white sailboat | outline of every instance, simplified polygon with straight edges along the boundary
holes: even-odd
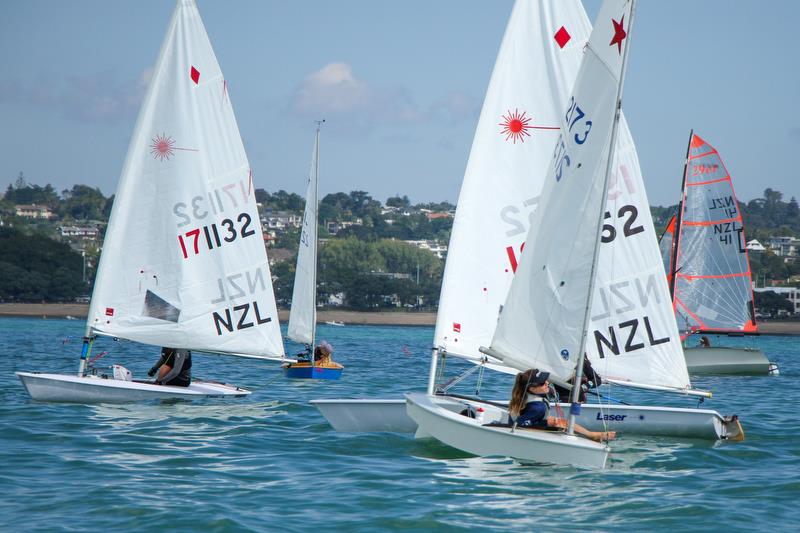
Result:
[[[299,244],[291,307],[287,333],[288,338],[306,346],[308,359],[286,364],[284,368],[287,377],[298,379],[337,379],[342,375],[343,366],[337,363],[320,364],[315,358],[314,352],[317,318],[316,308],[317,296],[318,203],[319,155],[320,125],[324,120],[318,122],[315,136],[306,194],[306,201]]]
[[[510,374],[518,371],[480,353],[479,348],[490,343],[522,250],[533,210],[537,207],[556,135],[553,126],[559,124],[591,27],[579,1],[519,2],[515,6],[496,63],[482,111],[460,195],[446,265],[437,323],[428,394],[437,391],[436,357],[462,357]],[[623,116],[620,125],[607,206],[609,218],[599,254],[600,267],[587,351],[600,374],[627,383],[657,383],[666,388],[681,389],[689,385],[649,215],[647,200],[633,142]],[[630,434],[660,435],[717,439],[735,436],[739,426],[712,410],[628,405],[584,404],[577,422],[594,431],[608,427]],[[333,399],[312,401],[336,430],[350,432],[375,431],[415,432],[417,424],[406,415],[403,399]],[[437,395],[429,401],[457,413],[473,401]],[[635,320],[636,335],[628,342],[632,324],[620,325]],[[611,351],[601,338],[621,353],[605,357]],[[620,234],[618,239],[609,239],[611,230]],[[619,301],[630,296],[631,306]],[[598,344],[606,350],[600,358]],[[492,194],[485,194],[490,182]],[[657,342],[667,336],[670,342]]]
[[[560,119],[561,132],[542,192],[542,205],[535,211],[526,241],[527,247],[513,280],[490,346],[483,350],[519,371],[534,367],[549,372],[552,380],[580,382],[598,264],[603,216],[618,127],[620,105],[634,6],[633,0],[604,0],[587,45],[566,112]],[[473,454],[507,456],[530,461],[604,468],[610,450],[607,445],[579,437],[573,432],[578,408],[578,387],[574,387],[566,433],[523,429],[502,425],[483,425],[484,420],[456,415],[427,401],[427,394],[406,394],[408,415],[418,423],[420,433],[431,436],[446,444]]]
[[[86,403],[139,401],[143,399],[249,395],[249,391],[231,385],[193,380],[189,387],[162,386],[150,382],[129,380],[126,371],[107,377],[91,367],[91,349],[97,335],[126,339],[146,344],[264,359],[285,360],[267,257],[256,206],[252,176],[228,94],[228,88],[209,41],[194,0],[178,0],[130,144],[115,197],[89,310],[78,376],[22,372],[17,374],[33,399]]]
[[[748,335],[757,334],[751,275],[742,218],[730,176],[716,149],[692,131],[689,140],[678,214],[670,223],[660,243],[668,276],[676,318],[685,334]],[[687,366],[692,373],[733,374],[778,374],[778,366],[769,361],[762,351],[754,348],[738,348],[718,346],[685,348]]]

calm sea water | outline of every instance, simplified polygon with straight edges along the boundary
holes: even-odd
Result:
[[[404,391],[425,389],[432,328],[320,326],[320,338],[330,340],[346,370],[339,382],[301,382],[284,380],[276,364],[199,354],[194,359],[195,376],[222,379],[255,390],[249,399],[106,406],[48,404],[32,402],[12,372],[16,370],[75,372],[84,322],[64,320],[0,319],[0,377],[2,400],[0,407],[0,529],[33,531],[58,530],[379,531],[555,530],[560,528],[707,531],[797,530],[800,513],[800,450],[797,381],[800,370],[800,343],[793,337],[726,339],[727,344],[759,346],[782,367],[780,377],[696,377],[695,386],[715,391],[710,406],[724,414],[739,413],[748,438],[741,444],[657,438],[623,438],[615,442],[608,470],[594,471],[544,465],[525,465],[509,459],[473,457],[433,441],[414,440],[411,435],[335,433],[308,401],[317,398],[354,397],[400,397]],[[123,363],[140,378],[158,357],[156,349],[131,343],[106,340],[97,343],[95,352],[109,351],[100,364]],[[482,391],[488,396],[507,397],[512,378],[489,375]],[[670,398],[668,404],[696,405],[693,399]],[[647,393],[635,393],[631,399],[646,401]],[[668,403],[662,395],[649,400]]]

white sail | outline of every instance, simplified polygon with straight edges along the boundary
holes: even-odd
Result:
[[[434,344],[448,353],[468,358],[480,359],[479,347],[489,344],[521,254],[523,243],[528,232],[530,218],[537,205],[568,96],[576,76],[591,27],[579,1],[554,0],[537,2],[519,0],[514,7],[497,58],[476,131],[460,194],[449,246],[438,311]]]
[[[319,161],[319,128],[316,133],[307,187],[305,208],[298,251],[290,316],[288,325],[287,336],[294,341],[313,346],[316,323],[316,265],[317,261],[318,203],[317,197]]]
[[[667,281],[634,144],[626,122],[621,118],[619,126],[615,155],[610,178],[598,262],[591,317],[585,351],[594,367],[603,377],[636,383],[680,389],[691,387],[680,338],[672,308]]]
[[[87,323],[88,331],[155,345],[181,347],[195,350],[277,358],[284,354],[264,242],[256,206],[252,176],[230,102],[228,89],[193,0],[178,0],[131,142],[120,179],[106,235]]]
[[[534,213],[526,242],[526,249],[513,280],[491,344],[491,350],[507,364],[521,370],[533,367],[548,370],[564,381],[571,376],[582,349],[582,341],[587,328],[586,309],[590,306],[599,230],[605,199],[609,150],[615,120],[632,6],[629,0],[607,0],[602,6],[585,52],[572,94],[559,118],[561,129],[541,195],[542,204]]]

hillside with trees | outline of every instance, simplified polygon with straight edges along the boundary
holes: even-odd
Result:
[[[73,301],[77,297],[86,293],[87,287],[82,278],[83,258],[66,244],[54,241],[46,236],[36,233],[27,234],[15,228],[0,228],[0,297],[3,301],[20,302],[42,301],[55,302]]]
[[[383,203],[364,191],[329,193],[321,199],[319,210],[319,302],[338,302],[355,309],[372,309],[386,306],[434,308],[437,304],[444,263],[442,256],[449,240],[455,206],[447,202],[412,203],[408,196],[397,193]],[[29,184],[21,171],[0,200],[0,224],[4,229],[0,261],[3,276],[0,298],[18,301],[62,300],[86,293],[90,287],[114,197],[105,197],[99,189],[79,184],[58,193],[52,185]],[[272,193],[256,188],[255,193],[264,230],[268,237],[277,300],[287,305],[291,298],[300,220],[305,202],[300,195],[282,190]],[[800,238],[800,208],[795,198],[785,201],[781,192],[766,188],[762,197],[740,204],[747,239],[757,239],[768,248],[770,239],[777,236]],[[778,282],[800,284],[800,261],[768,251],[750,254],[753,277],[759,285]],[[657,231],[661,233],[678,206],[651,206],[651,211]],[[24,215],[19,209],[41,206],[49,211],[47,217]],[[91,236],[64,230],[71,225],[90,229]],[[88,287],[78,275],[83,266],[87,268]],[[82,264],[81,254],[85,254],[86,262]]]

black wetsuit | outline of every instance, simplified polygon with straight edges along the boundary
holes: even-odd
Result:
[[[158,366],[167,365],[172,369],[161,379],[157,381],[159,384],[173,386],[188,387],[191,382],[191,368],[192,364],[191,357],[191,353],[189,350],[181,349],[163,348]]]
[[[579,396],[579,402],[583,404],[586,400],[586,391],[598,387],[602,384],[602,378],[594,371],[588,358],[584,356],[582,383],[582,385]],[[569,403],[571,400],[571,390],[565,388],[555,384],[553,386],[558,394],[559,401]]]

